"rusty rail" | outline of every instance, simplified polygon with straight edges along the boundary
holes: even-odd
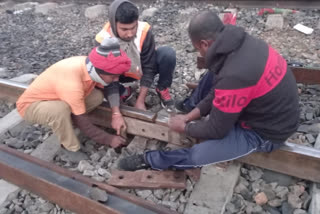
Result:
[[[278,150],[276,150],[270,153],[254,153],[245,157],[238,159],[238,161],[263,168],[286,174],[319,183],[320,181],[320,150],[296,144],[285,142],[285,145]]]
[[[297,9],[295,8],[308,9],[315,9],[320,8],[320,2],[318,1],[312,0],[306,1],[302,1],[294,0],[296,1],[276,0],[254,0],[250,1],[228,0],[176,0],[177,2],[181,1],[186,2],[204,2],[215,5],[228,7],[229,6],[233,7],[252,8],[272,7],[287,8],[292,8]],[[156,0],[133,0],[134,3],[156,3]],[[76,0],[72,1],[75,2],[79,4],[87,4],[88,2],[87,0]],[[49,2],[55,2],[60,3],[67,2],[64,0],[52,0]],[[27,2],[30,0],[15,0],[16,2],[21,3]],[[104,3],[105,4],[109,5],[112,1],[113,0],[105,0]],[[37,2],[41,3],[45,3],[49,1],[47,0],[37,0]],[[89,2],[93,3],[100,3],[100,1],[96,0],[92,0]]]
[[[44,161],[2,145],[0,147],[0,177],[8,181],[32,192],[65,208],[80,214],[113,213],[161,213],[174,214],[175,212],[164,207],[142,199],[111,186],[105,183],[96,181],[77,173],[68,170],[51,163]],[[108,194],[108,201],[104,203],[91,200],[89,194],[92,187],[96,187],[106,191]]]
[[[255,153],[239,160],[242,162],[279,172],[316,182],[320,182],[320,150],[290,143],[287,142],[283,147],[278,150],[268,154],[266,153]],[[158,118],[156,114],[155,122],[144,121],[140,111],[137,115],[138,119],[135,118],[135,111],[131,109],[130,117],[126,116],[125,119],[128,124],[128,129],[131,134],[143,136],[150,138],[160,139],[167,142],[169,141],[168,135],[169,129],[165,123],[157,123]],[[108,127],[108,123],[105,122],[110,120],[110,112],[106,108],[101,106],[90,114],[91,117],[94,122],[99,125]],[[2,90],[9,87],[13,90],[22,91],[21,85],[13,85],[12,81],[0,80],[0,97],[9,97],[4,93],[8,90]],[[176,144],[180,144],[181,136],[177,134],[174,141]],[[161,121],[166,121],[169,119],[161,116]],[[320,72],[320,71],[315,69],[311,72]],[[19,93],[10,93],[14,96]],[[17,99],[17,97],[11,97],[11,99]],[[303,77],[300,81],[304,81]],[[125,108],[122,110],[124,114]]]
[[[313,68],[295,67],[290,67],[296,79],[297,84],[298,83],[311,84],[320,84],[320,68]],[[197,56],[197,68],[201,69],[205,69],[206,67],[204,58],[199,56],[198,58]],[[195,88],[197,85],[198,84],[190,83],[188,84],[190,88]]]
[[[215,5],[222,6],[230,7],[251,8],[259,8],[270,7],[275,8],[273,7],[282,8],[289,8],[298,9],[296,8],[303,9],[309,9],[320,8],[320,2],[318,1],[297,1],[269,0],[254,0],[250,1],[229,0],[209,0],[207,1]],[[191,1],[193,0],[188,0]]]

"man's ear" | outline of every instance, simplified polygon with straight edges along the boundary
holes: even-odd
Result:
[[[209,46],[209,44],[207,40],[200,40],[199,44],[200,48],[205,48],[206,50]]]
[[[200,47],[206,49],[207,49],[215,42],[212,40],[200,40]]]

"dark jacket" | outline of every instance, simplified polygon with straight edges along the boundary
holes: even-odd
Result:
[[[151,30],[149,30],[143,44],[142,49],[140,56],[142,70],[143,74],[141,78],[140,83],[141,86],[150,87],[153,82],[155,74],[157,73],[156,58],[155,43],[154,36]]]
[[[298,126],[299,117],[298,93],[295,79],[292,72],[287,66],[286,61],[273,49],[263,41],[253,37],[244,32],[242,28],[230,25],[226,25],[215,41],[208,50],[206,58],[206,62],[211,72],[215,72],[214,88],[208,96],[198,104],[201,114],[204,115],[210,114],[208,121],[200,121],[188,123],[185,130],[187,134],[196,138],[209,139],[220,139],[227,135],[233,126],[237,123],[241,124],[243,128],[248,128],[253,130],[263,138],[275,142],[282,142],[295,132]]]

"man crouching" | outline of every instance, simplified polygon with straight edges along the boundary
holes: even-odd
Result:
[[[36,78],[30,86],[25,91],[17,101],[17,109],[21,116],[27,121],[33,124],[39,124],[49,126],[57,136],[62,146],[69,151],[74,152],[80,150],[80,144],[73,130],[72,119],[77,127],[86,135],[99,144],[108,145],[114,148],[121,146],[125,143],[125,140],[119,136],[121,128],[127,128],[119,109],[119,90],[113,90],[117,87],[119,76],[130,69],[131,63],[125,52],[121,51],[117,39],[113,38],[104,40],[101,45],[93,49],[88,56],[76,56],[61,60],[48,68]],[[112,127],[117,131],[117,135],[111,135],[93,125],[85,115],[94,109],[103,102],[104,94],[108,100],[112,109]],[[95,87],[105,88],[105,93]]]

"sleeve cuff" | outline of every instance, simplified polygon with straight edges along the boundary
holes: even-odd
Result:
[[[152,86],[152,81],[141,80],[140,82],[140,86],[144,86],[145,87],[150,88],[151,84]]]
[[[186,134],[190,136],[191,135],[190,130],[190,126],[194,123],[192,120],[190,123],[189,121],[186,125],[184,130]]]

